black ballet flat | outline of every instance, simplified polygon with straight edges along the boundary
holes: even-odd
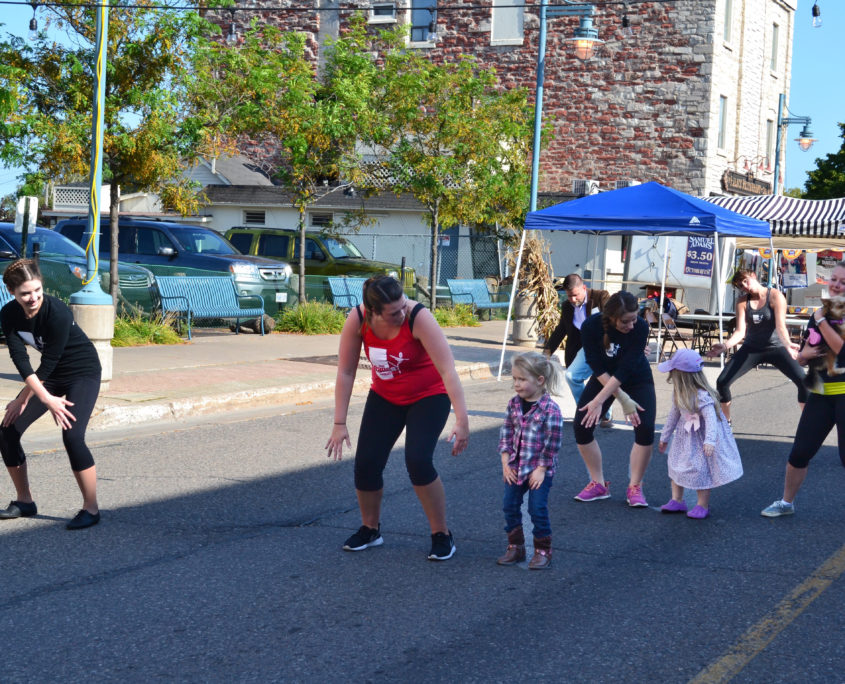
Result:
[[[72,520],[67,523],[66,529],[71,530],[83,529],[98,524],[100,520],[100,513],[92,514],[85,509],[81,509]]]
[[[9,505],[6,509],[0,510],[0,519],[13,519],[23,517],[31,517],[37,515],[37,505],[33,502],[28,503],[17,501],[11,501]]]

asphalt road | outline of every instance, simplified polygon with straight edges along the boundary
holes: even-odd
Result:
[[[654,682],[840,682],[845,680],[842,610],[845,600],[845,475],[831,437],[814,463],[792,518],[763,519],[758,511],[779,496],[785,459],[798,416],[792,386],[774,370],[755,371],[735,385],[734,423],[746,473],[741,480],[712,492],[712,518],[699,522],[657,511],[670,496],[665,461],[656,451],[644,484],[651,508],[630,510],[623,501],[632,433],[623,427],[599,431],[613,498],[585,505],[571,499],[588,480],[568,428],[550,501],[555,544],[552,569],[540,573],[494,564],[505,545],[497,441],[502,412],[511,393],[509,383],[481,382],[466,385],[473,432],[468,453],[453,459],[443,441],[435,461],[445,483],[457,553],[448,563],[427,562],[429,532],[397,451],[387,468],[382,547],[359,553],[341,552],[342,541],[360,525],[352,482],[352,461],[327,462],[323,450],[331,420],[330,404],[307,404],[279,413],[219,417],[157,434],[154,428],[94,435],[104,521],[93,529],[70,533],[63,526],[79,505],[64,453],[46,441],[35,442],[29,468],[40,513],[38,518],[0,523],[0,561],[5,570],[0,602],[3,647],[0,681],[165,681]],[[658,378],[658,416],[668,411],[669,387]],[[348,421],[356,426],[362,404],[357,398]]]

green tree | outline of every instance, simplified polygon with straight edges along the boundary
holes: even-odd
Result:
[[[345,34],[324,47],[322,67],[319,72],[307,54],[307,37],[300,33],[285,33],[254,21],[235,48],[213,40],[205,41],[195,55],[192,79],[186,90],[192,113],[190,128],[206,132],[196,137],[200,146],[210,150],[224,150],[233,145],[239,135],[246,135],[259,142],[267,142],[279,152],[273,178],[292,193],[292,204],[299,212],[300,251],[298,297],[305,302],[305,218],[307,207],[340,184],[354,184],[360,175],[360,156],[356,144],[373,124],[373,84],[378,72],[372,50],[373,37],[368,35],[363,14],[353,17]],[[389,43],[398,32],[387,32],[375,40]]]
[[[116,304],[118,295],[117,243],[118,233],[119,191],[155,191],[180,176],[180,160],[184,151],[179,103],[175,86],[185,71],[192,38],[207,24],[193,12],[163,10],[149,0],[143,0],[128,9],[113,5],[109,14],[104,117],[103,180],[111,184],[109,211],[111,230],[111,294]],[[71,182],[89,177],[95,43],[95,7],[79,3],[52,5],[39,11],[51,13],[54,29],[65,33],[65,39],[59,44],[42,32],[33,42],[10,36],[0,44],[0,61],[5,65],[0,75],[0,93],[14,92],[16,107],[12,125],[0,128],[0,158],[7,163],[23,167],[30,192],[47,182]]]
[[[499,83],[494,70],[482,68],[471,58],[465,57],[453,62],[434,64],[417,51],[393,49],[386,56],[377,97],[383,105],[381,123],[373,128],[373,143],[385,150],[384,159],[390,171],[392,190],[397,193],[409,192],[428,209],[431,253],[430,278],[432,309],[436,308],[438,237],[441,230],[458,224],[487,225],[512,230],[521,224],[528,207],[532,110],[523,89],[506,90]]]
[[[803,195],[804,199],[824,199],[845,197],[845,123],[839,123],[840,135],[843,140],[843,144],[839,150],[832,154],[827,154],[824,159],[816,159],[817,169],[808,172],[808,179],[805,183],[805,191]]]

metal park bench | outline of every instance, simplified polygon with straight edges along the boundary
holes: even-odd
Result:
[[[346,308],[350,309],[362,303],[363,295],[363,285],[367,278],[353,277],[338,277],[330,276],[327,279],[331,294],[333,304],[339,308]]]
[[[256,317],[260,319],[261,334],[264,335],[264,301],[259,295],[238,295],[233,281],[230,277],[200,276],[157,276],[156,281],[160,295],[162,313],[175,315],[186,320],[188,335],[190,340],[192,319],[236,319],[235,331],[239,332],[240,320]],[[247,300],[252,300],[259,305],[249,308],[242,308],[241,304]]]
[[[492,309],[507,309],[509,305],[509,301],[499,302],[492,301],[487,285],[486,281],[482,279],[447,279],[447,283],[451,298],[453,304],[471,304],[475,310],[482,309],[488,309],[490,315],[492,315]]]

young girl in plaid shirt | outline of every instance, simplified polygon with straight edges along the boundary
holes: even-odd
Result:
[[[525,560],[526,555],[521,513],[521,508],[525,492],[529,493],[528,507],[533,526],[535,552],[529,564],[529,569],[546,569],[551,563],[552,541],[548,507],[548,496],[552,483],[562,436],[562,417],[560,409],[549,393],[560,394],[563,387],[564,371],[558,363],[537,352],[527,352],[512,359],[512,377],[516,395],[509,402],[506,416],[500,432],[499,450],[501,457],[505,487],[503,505],[506,523],[504,528],[508,536],[508,546],[504,555],[496,561],[501,565],[511,565]]]

